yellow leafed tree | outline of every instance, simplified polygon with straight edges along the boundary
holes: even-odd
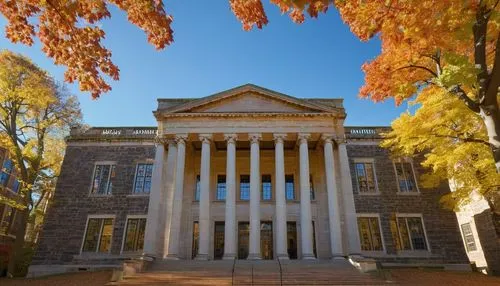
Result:
[[[23,249],[27,223],[30,214],[45,197],[51,189],[46,187],[58,176],[64,153],[64,137],[71,125],[79,123],[81,116],[78,100],[56,84],[51,77],[28,59],[20,55],[7,51],[0,51],[0,144],[8,150],[17,170],[17,178],[20,182],[19,193],[20,201],[5,200],[18,209],[16,216],[20,219],[16,232],[16,238],[9,262],[8,272],[14,274]],[[38,200],[33,199],[36,192]]]

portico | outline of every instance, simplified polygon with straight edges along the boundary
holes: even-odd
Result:
[[[301,100],[251,85],[247,85],[226,92],[180,104],[160,100],[158,109],[155,113],[159,126],[144,246],[146,254],[167,259],[284,259],[295,258],[304,259],[327,258],[360,253],[360,247],[347,153],[343,139],[343,121],[346,115],[340,101],[317,101]]]

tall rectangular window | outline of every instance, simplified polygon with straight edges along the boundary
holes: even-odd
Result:
[[[123,248],[123,251],[129,251],[133,252],[142,251],[144,244],[144,239],[146,223],[146,218],[129,218],[127,221],[127,226],[125,234],[125,240]]]
[[[216,196],[216,200],[225,200],[226,198],[226,176],[224,175],[218,175],[217,178],[217,185]]]
[[[381,232],[379,226],[379,222],[378,217],[357,217],[358,224],[358,228],[361,245],[361,249],[365,251],[382,251],[383,249],[382,239]]]
[[[6,186],[9,184],[9,180],[11,176],[12,172],[13,174],[14,165],[13,161],[9,159],[6,159],[3,163],[0,176],[0,185],[5,186]]]
[[[372,162],[356,162],[355,165],[356,176],[358,189],[358,192],[363,193],[376,192],[376,185],[374,168]]]
[[[194,199],[195,201],[199,201],[200,199],[200,175],[197,175],[196,177],[196,181],[195,190]]]
[[[137,194],[145,194],[150,193],[152,176],[153,164],[138,164],[137,167],[135,176],[134,189],[134,193]]]
[[[285,175],[285,186],[286,200],[295,200],[294,180],[294,178],[293,173],[288,175]]]
[[[250,196],[250,176],[248,175],[240,175],[240,200],[249,200]]]
[[[15,226],[16,209],[12,207],[5,204],[1,204],[0,207],[0,234],[8,235],[9,234],[15,235],[16,225]]]
[[[109,164],[97,164],[95,167],[93,177],[92,188],[91,193],[94,194],[104,195],[111,194],[112,190],[112,179],[115,175],[115,165]]]
[[[402,192],[418,192],[415,180],[415,178],[413,170],[412,165],[410,162],[402,161],[400,162],[394,162],[398,181],[399,191]]]
[[[462,224],[461,227],[467,251],[469,252],[474,251],[478,250],[477,249],[474,237],[470,223],[464,223],[466,224]]]
[[[426,238],[421,217],[406,216],[404,217],[397,217],[397,219],[391,223],[391,230],[393,237],[395,241],[397,250],[428,250],[426,240]]]
[[[315,193],[313,181],[311,173],[309,177],[310,189],[310,200],[315,200]]]
[[[99,252],[104,253],[110,251],[111,242],[113,231],[113,218],[88,218],[87,228],[85,234],[83,247],[81,252]]]
[[[262,200],[271,200],[272,198],[272,188],[271,175],[262,175]]]

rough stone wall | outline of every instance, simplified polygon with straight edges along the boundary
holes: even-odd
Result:
[[[49,207],[47,217],[41,233],[40,242],[33,260],[33,264],[62,264],[79,263],[80,259],[74,259],[80,252],[88,215],[115,215],[111,248],[111,256],[120,254],[125,224],[127,215],[143,215],[147,214],[149,196],[132,196],[133,182],[137,163],[154,159],[154,147],[153,143],[121,146],[103,143],[104,145],[75,146],[70,144],[67,148],[65,157],[56,189],[53,202]],[[108,196],[89,196],[95,161],[116,161],[115,176],[112,180],[113,185],[112,194]]]
[[[465,251],[455,213],[444,209],[439,204],[440,197],[450,191],[446,183],[435,189],[425,189],[419,186],[419,193],[405,194],[398,193],[397,179],[389,151],[376,145],[348,145],[348,153],[352,179],[355,203],[357,213],[376,213],[380,215],[382,232],[386,253],[372,255],[382,260],[394,262],[413,262],[458,263],[469,264]],[[422,214],[428,242],[430,246],[430,252],[424,251],[413,251],[416,253],[398,253],[395,246],[390,227],[390,221],[395,218],[396,213]],[[378,186],[379,194],[373,195],[359,194],[357,186],[354,164],[354,158],[373,158]],[[417,179],[424,171],[418,160],[414,160],[413,164]]]
[[[486,261],[488,265],[488,270],[491,274],[496,275],[500,275],[500,238],[497,234],[493,222],[493,217],[489,208],[481,213],[474,215],[474,218],[478,234],[479,239],[483,250]]]

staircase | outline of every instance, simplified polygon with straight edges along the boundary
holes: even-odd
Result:
[[[348,262],[344,259],[339,260],[287,260],[283,261],[271,260],[252,261],[248,260],[223,261],[199,261],[189,260],[167,261],[157,261],[152,264],[147,271],[124,279],[117,285],[385,285],[384,281],[374,275],[361,273]]]

